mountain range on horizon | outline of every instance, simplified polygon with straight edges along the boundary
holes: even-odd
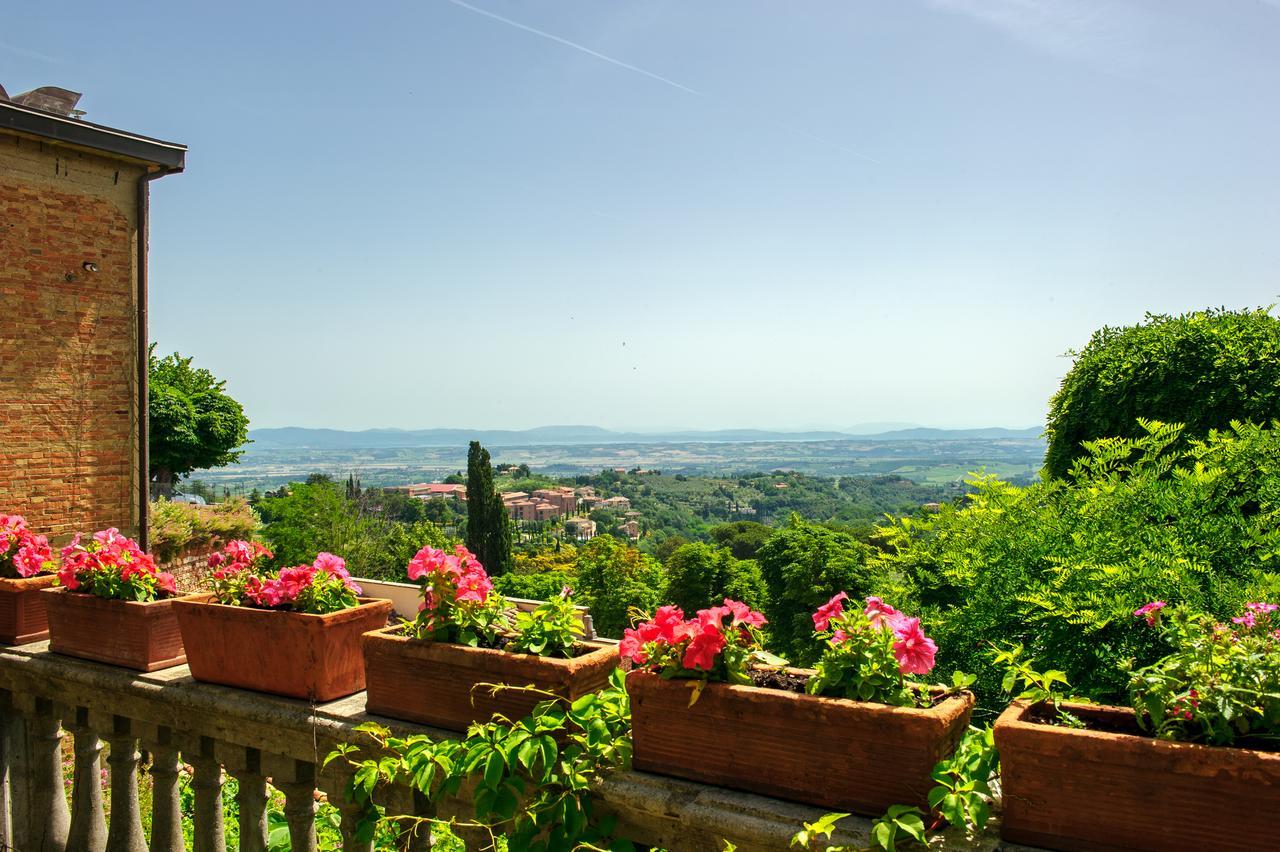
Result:
[[[794,431],[749,429],[677,430],[654,432],[621,432],[590,425],[553,425],[521,430],[492,430],[453,428],[407,429],[381,428],[354,431],[303,427],[281,427],[250,430],[249,437],[255,449],[375,449],[450,446],[477,440],[488,446],[507,446],[601,444],[727,443],[869,440],[996,440],[1039,441],[1043,430],[1041,426],[1017,429],[999,427],[964,429],[942,429],[909,424],[877,423],[852,427],[844,431],[822,430]],[[867,427],[880,427],[874,431],[866,431]]]

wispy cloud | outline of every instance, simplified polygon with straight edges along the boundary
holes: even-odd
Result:
[[[1117,0],[926,0],[931,7],[968,17],[993,28],[1034,49],[1065,58],[1083,61],[1114,73],[1129,70],[1147,61],[1147,22],[1141,10]]]
[[[548,40],[558,43],[613,65],[644,76],[666,85],[696,96],[701,96],[702,93],[690,87],[653,72],[606,55],[580,44],[489,11],[459,0],[447,0],[454,5]]]
[[[11,44],[6,42],[0,41],[0,50],[29,59],[33,59],[44,62],[56,64],[62,61],[58,58],[29,48]]]

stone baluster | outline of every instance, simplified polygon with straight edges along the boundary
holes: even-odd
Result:
[[[11,780],[14,774],[12,767],[16,749],[21,741],[19,737],[24,736],[24,727],[12,703],[12,694],[7,690],[0,690],[0,849],[13,849],[14,827],[14,802]]]
[[[248,747],[245,751],[243,766],[227,767],[239,783],[237,795],[240,852],[264,852],[267,848],[268,827],[267,814],[268,793],[266,779],[262,771],[260,750]]]
[[[225,839],[222,792],[223,778],[222,767],[214,753],[214,743],[210,737],[201,737],[198,751],[187,751],[187,757],[194,768],[193,786],[195,802],[193,833],[193,852],[225,852]]]
[[[106,846],[107,852],[146,852],[147,846],[142,827],[138,795],[138,769],[141,757],[130,719],[122,716],[113,716],[111,720],[112,733],[107,737],[110,748],[107,760],[110,771],[110,789],[111,815]]]
[[[164,726],[157,728],[155,738],[146,744],[153,757],[150,770],[153,786],[153,802],[150,852],[185,852],[185,841],[183,835],[179,775],[181,768],[179,753],[170,728]]]
[[[71,816],[67,849],[103,852],[107,843],[107,829],[103,804],[102,775],[102,741],[90,726],[88,709],[76,707],[74,724],[68,726],[74,738],[74,775]]]
[[[317,836],[315,827],[316,801],[315,795],[316,785],[315,765],[306,761],[294,760],[291,773],[277,773],[273,775],[273,784],[285,793],[284,813],[288,824],[293,852],[318,852]]]
[[[62,771],[61,745],[63,736],[60,713],[51,700],[36,697],[31,711],[26,717],[28,758],[25,768],[26,805],[29,809],[20,837],[15,837],[14,846],[24,852],[65,852],[70,821]]]

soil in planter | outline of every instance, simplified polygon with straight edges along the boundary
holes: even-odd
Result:
[[[777,669],[752,668],[748,673],[756,687],[802,694],[805,692],[805,686],[809,679],[809,676]]]
[[[1073,715],[1083,723],[1083,730],[1155,739],[1151,732],[1140,728],[1132,715],[1121,718],[1112,718],[1110,714],[1106,716],[1096,716],[1080,710],[1072,710]],[[1238,748],[1275,753],[1280,751],[1280,743],[1272,739],[1257,737],[1240,737],[1230,746],[1214,745],[1196,740],[1175,740],[1170,742],[1199,744],[1214,748]],[[1039,708],[1028,714],[1027,720],[1037,724],[1058,727],[1069,727],[1062,724],[1053,713],[1046,708]]]

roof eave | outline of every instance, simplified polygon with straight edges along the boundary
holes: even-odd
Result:
[[[0,130],[5,130],[38,139],[134,162],[168,172],[181,172],[185,167],[186,146],[142,136],[5,101],[0,101]]]

